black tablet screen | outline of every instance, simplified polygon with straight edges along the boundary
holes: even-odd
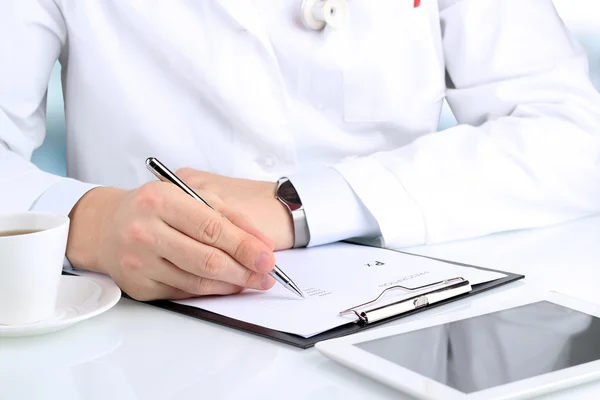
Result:
[[[355,344],[359,348],[460,391],[470,393],[593,361],[600,359],[600,319],[547,301],[542,301],[510,309],[366,342]]]

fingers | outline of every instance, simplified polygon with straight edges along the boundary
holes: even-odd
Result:
[[[254,226],[251,221],[247,216],[240,212],[235,211],[219,198],[216,196],[210,199],[210,204],[223,215],[233,224],[246,232],[262,241],[270,250],[274,250],[274,243],[264,234],[256,228]]]
[[[170,283],[173,285],[191,293],[221,290],[234,290],[229,286],[222,286],[226,284],[237,287],[243,287],[261,290],[270,289],[275,283],[274,279],[268,275],[255,272],[240,264],[228,254],[217,248],[203,244],[173,229],[166,224],[157,232],[160,236],[157,252],[175,268],[180,269],[179,273],[172,268],[170,269],[180,284]],[[222,283],[212,283],[217,280]]]
[[[114,280],[120,288],[129,296],[135,300],[142,301],[167,300],[179,300],[196,297],[192,294],[166,284],[143,277],[137,281],[127,280],[123,282],[117,279]]]
[[[159,266],[152,275],[151,278],[157,281],[195,296],[214,295],[226,295],[238,293],[242,291],[243,287],[224,282],[198,276],[179,268],[166,259],[158,259]]]
[[[192,187],[198,188],[202,188],[204,192],[219,194],[221,185],[212,183],[216,179],[227,182],[232,185],[238,180],[191,168],[182,168],[177,171],[176,175]],[[272,251],[276,247],[271,240],[259,230],[255,228],[251,221],[242,213],[230,210],[228,206],[217,197],[208,202],[235,225],[241,229],[263,241]]]
[[[148,293],[151,293],[150,298],[144,301],[159,300],[157,299],[166,300],[181,300],[191,298],[195,296],[192,294],[173,287],[161,282],[155,281],[151,281],[149,285]]]
[[[217,212],[207,207],[200,202],[180,192],[176,192],[168,197],[161,217],[170,226],[200,243],[219,249],[226,253],[240,264],[253,271],[267,273],[274,267],[275,260],[272,250],[258,238],[236,226]],[[213,256],[219,253],[211,252]],[[210,258],[203,261],[209,262]],[[213,262],[213,267],[218,264]],[[220,257],[217,261],[223,261]]]
[[[148,269],[148,274],[144,276],[138,276],[137,279],[129,279],[124,282],[117,282],[122,289],[131,297],[140,301],[150,301],[160,299],[177,300],[208,295],[226,295],[238,293],[242,291],[242,287],[223,282],[196,276],[186,271],[180,269],[168,261],[163,259],[155,259],[154,262],[147,262],[146,264],[152,267]]]

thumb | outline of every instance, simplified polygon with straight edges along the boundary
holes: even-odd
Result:
[[[244,214],[240,212],[234,211],[227,208],[229,207],[225,207],[220,209],[221,213],[231,222],[239,228],[254,236],[260,240],[264,243],[273,251],[275,246],[273,242],[269,238],[253,225],[252,221]]]

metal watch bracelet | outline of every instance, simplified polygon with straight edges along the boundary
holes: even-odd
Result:
[[[307,246],[310,240],[310,234],[306,217],[305,211],[299,196],[290,180],[284,177],[277,181],[276,197],[275,197],[286,206],[292,217],[294,236],[294,248],[305,247]]]

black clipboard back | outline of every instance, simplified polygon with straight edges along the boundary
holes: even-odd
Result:
[[[444,260],[436,259],[436,260],[456,265],[470,267],[492,272],[497,272],[507,276],[488,282],[471,286],[468,282],[469,290],[444,298],[434,302],[419,306],[405,312],[375,321],[364,322],[359,318],[359,322],[351,322],[308,338],[293,334],[267,328],[228,317],[202,309],[168,301],[160,301],[146,302],[149,304],[164,309],[231,328],[304,349],[310,348],[319,342],[352,334],[368,329],[443,305],[493,289],[524,278],[524,275],[517,274]],[[459,286],[464,288],[463,282]]]

